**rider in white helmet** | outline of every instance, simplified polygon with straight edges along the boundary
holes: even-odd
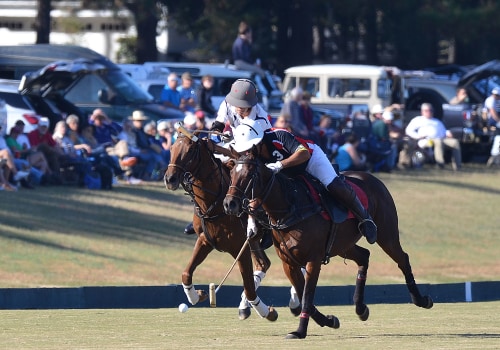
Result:
[[[227,124],[233,130],[244,120],[250,119],[255,120],[260,124],[264,130],[271,128],[270,117],[266,111],[258,104],[257,88],[252,80],[244,79],[238,79],[233,83],[230,91],[220,106],[216,118],[210,130],[215,131],[224,132]],[[184,229],[184,233],[188,235],[195,234],[193,224],[189,223]],[[232,140],[232,133],[229,133],[227,138],[222,138],[228,141]]]
[[[377,235],[377,228],[370,215],[360,202],[355,192],[349,184],[339,177],[329,160],[320,147],[310,142],[299,139],[289,132],[283,129],[265,130],[253,120],[245,120],[233,131],[234,143],[233,147],[239,154],[249,150],[255,145],[258,149],[259,158],[265,162],[267,167],[271,169],[276,173],[284,170],[288,175],[293,176],[305,171],[317,178],[338,201],[352,211],[360,222],[358,226],[361,232],[370,244],[376,243]]]

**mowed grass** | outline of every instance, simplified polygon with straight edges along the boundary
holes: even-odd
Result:
[[[0,192],[0,287],[76,286],[95,285],[151,285],[180,284],[182,271],[190,258],[195,238],[183,234],[184,226],[190,221],[193,211],[192,203],[182,190],[175,192],[167,191],[161,182],[142,186],[119,186],[111,191],[94,191],[69,187],[38,188],[34,191],[22,190],[16,193]],[[402,246],[409,255],[417,283],[436,283],[496,280],[500,278],[499,238],[500,171],[475,164],[466,166],[463,172],[425,170],[376,174],[384,181],[394,197],[399,212]],[[363,238],[359,243],[372,251],[368,284],[404,283],[403,277],[396,265],[377,245],[369,246]],[[196,271],[194,282],[200,284],[219,283],[234,260],[227,254],[214,251]],[[337,258],[322,269],[319,285],[337,285],[354,284],[357,269],[354,263]],[[265,285],[289,285],[273,249],[268,249],[273,264],[264,282]],[[225,284],[241,285],[241,279],[235,268]]]
[[[401,349],[410,350],[433,349],[498,349],[500,342],[500,302],[437,304],[431,310],[421,309],[409,304],[387,305],[372,305],[369,321],[359,321],[352,306],[324,307],[320,308],[324,313],[335,314],[340,320],[340,329],[322,328],[310,320],[307,338],[302,340],[284,340],[286,334],[297,329],[298,321],[286,308],[278,308],[279,318],[273,323],[253,315],[245,321],[238,321],[236,310],[232,308],[190,308],[187,313],[180,314],[177,309],[77,310],[44,310],[0,311],[1,326],[0,337],[0,348],[5,349],[204,349],[357,349]]]

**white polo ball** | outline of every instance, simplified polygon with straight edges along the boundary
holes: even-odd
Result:
[[[188,311],[188,306],[184,303],[182,303],[178,306],[179,312],[184,313]]]

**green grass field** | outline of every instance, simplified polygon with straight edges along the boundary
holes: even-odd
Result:
[[[38,188],[34,191],[22,190],[16,193],[0,192],[0,287],[76,286],[93,285],[152,285],[179,284],[182,272],[191,254],[194,238],[183,234],[183,228],[192,216],[192,204],[182,191],[168,192],[160,182],[143,186],[120,186],[111,191],[94,191],[69,187]],[[417,283],[436,283],[499,280],[500,276],[498,227],[500,223],[498,212],[500,185],[498,169],[486,170],[483,165],[467,165],[462,172],[427,170],[377,174],[385,183],[393,195],[399,212],[402,246],[409,253]],[[377,246],[369,246],[372,252],[368,284],[404,283],[403,277],[394,262]],[[214,251],[195,273],[195,283],[202,284],[220,281],[234,260],[227,254]],[[337,285],[354,284],[356,267],[354,263],[336,258],[322,270],[320,285]],[[274,251],[270,249],[268,253],[274,262],[264,282],[265,285],[288,285]],[[225,284],[241,285],[240,275],[234,270]],[[359,243],[368,248],[367,242],[363,239]]]
[[[307,338],[302,340],[285,340],[285,334],[296,330],[299,321],[284,308],[277,308],[280,315],[277,321],[272,323],[253,315],[245,321],[238,321],[235,308],[190,308],[187,313],[181,314],[177,309],[119,310],[44,310],[0,311],[1,326],[0,337],[0,348],[5,349],[179,349],[337,349],[403,349],[407,350],[436,349],[498,349],[500,342],[500,313],[500,302],[477,303],[437,304],[430,310],[421,309],[409,304],[389,305],[372,305],[369,321],[359,322],[352,306],[326,307],[319,308],[324,312],[337,315],[341,323],[340,329],[320,328],[311,319]]]

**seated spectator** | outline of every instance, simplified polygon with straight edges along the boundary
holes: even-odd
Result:
[[[467,92],[465,88],[458,88],[456,94],[449,102],[452,105],[462,104],[467,103],[469,102],[469,98]]]
[[[156,181],[159,180],[166,170],[168,163],[164,158],[162,154],[163,148],[161,142],[157,136],[157,130],[155,121],[149,121],[144,127],[144,131],[148,138],[150,148],[153,152],[152,153],[156,161],[156,166],[151,176],[151,179]]]
[[[201,111],[197,111],[195,114],[195,124],[194,129],[197,130],[208,130],[207,125],[205,119],[205,114]],[[200,132],[196,135],[201,138],[207,137],[210,135],[206,132]]]
[[[192,131],[196,130],[196,116],[192,113],[187,112],[185,116],[183,121],[183,125],[187,130]]]
[[[274,128],[283,129],[287,130],[287,131],[291,132],[290,124],[289,120],[286,115],[279,115],[273,125]]]
[[[204,75],[201,80],[201,86],[197,89],[196,100],[195,98],[197,104],[195,109],[198,111],[200,110],[204,113],[207,118],[215,118],[218,110],[214,107],[211,99],[213,95],[213,88],[214,80],[211,75]]]
[[[171,123],[167,121],[163,120],[158,123],[157,129],[162,150],[161,154],[166,164],[170,164],[170,149],[172,145],[175,141],[174,134],[174,130]]]
[[[17,191],[17,187],[9,183],[5,177],[4,173],[5,161],[6,163],[5,158],[1,158],[1,154],[0,157],[0,191],[4,191],[2,190],[9,191]]]
[[[121,152],[128,155],[120,161],[120,164],[125,173],[124,178],[128,184],[136,185],[134,184],[139,184],[143,181],[133,176],[133,175],[140,172],[137,170],[138,166],[138,158],[131,155],[140,153],[140,150],[137,146],[136,140],[136,136],[133,130],[133,121],[128,117],[123,120],[122,126],[123,128],[118,137],[119,141],[117,145],[125,143],[126,147],[126,151]]]
[[[135,153],[129,150],[131,156],[137,157],[138,160],[144,165],[144,169],[141,173],[140,178],[147,181],[152,179],[155,172],[159,169],[157,158],[157,153],[153,149],[150,144],[148,136],[144,131],[144,122],[150,119],[140,111],[134,111],[132,116],[129,117],[132,121],[133,124],[132,131],[135,135],[135,140],[138,151],[138,153]]]
[[[364,154],[360,153],[357,148],[359,145],[360,141],[358,137],[355,133],[351,133],[347,138],[344,144],[338,148],[338,152],[335,158],[335,163],[338,164],[340,171],[354,170],[355,171],[363,171],[367,170],[366,162],[366,158]]]
[[[315,132],[318,136],[318,144],[329,158],[336,155],[339,145],[345,142],[340,131],[332,127],[333,123],[332,117],[328,114],[324,114],[320,119],[319,125],[316,128]]]
[[[167,83],[164,87],[161,93],[160,98],[160,102],[164,105],[168,107],[176,108],[180,108],[181,101],[181,97],[179,91],[177,90],[178,84],[178,77],[176,73],[170,73],[167,79]]]
[[[389,124],[393,121],[394,117],[393,113],[389,111],[385,111],[381,114],[376,114],[374,119],[372,123],[372,133],[374,144],[369,147],[373,150],[376,150],[381,153],[387,153],[387,155],[382,157],[385,158],[385,164],[384,168],[389,171],[395,167],[396,160],[398,152],[397,144],[391,142],[389,130]]]
[[[119,161],[117,156],[110,156],[104,147],[99,144],[94,136],[94,126],[89,124],[83,128],[86,129],[85,136],[84,138],[78,131],[79,123],[79,117],[75,115],[71,115],[66,118],[67,129],[66,127],[66,135],[72,143],[74,148],[77,152],[81,152],[81,155],[89,159],[93,159],[92,164],[95,166],[101,165],[109,168],[113,171],[113,175],[121,176],[124,172],[120,166]],[[116,149],[116,143],[114,147]]]
[[[439,169],[443,169],[445,164],[444,155],[444,149],[447,148],[451,149],[452,153],[452,168],[456,171],[461,168],[461,150],[459,141],[446,129],[441,121],[433,116],[433,106],[429,103],[423,103],[421,106],[421,111],[422,115],[413,118],[409,123],[405,130],[407,136],[408,136],[421,148],[433,148],[433,152],[436,163]]]
[[[0,133],[0,173],[1,171],[3,176],[2,185],[2,189],[10,191],[17,190],[17,187],[8,181],[12,178],[13,182],[25,181],[28,176],[29,176],[29,172],[24,170],[18,170],[15,164],[14,159],[11,153],[3,136],[2,137]]]
[[[182,111],[186,112],[188,111],[194,113],[196,105],[196,93],[193,87],[193,80],[189,72],[184,72],[181,77],[181,85],[177,89],[180,95],[180,100],[179,107]]]
[[[52,173],[50,169],[47,161],[43,153],[29,148],[26,142],[20,145],[17,140],[18,136],[23,133],[24,127],[24,123],[13,126],[5,140],[14,157],[14,161],[16,165],[17,169],[29,169],[30,176],[29,181],[22,181],[21,184],[27,188],[32,188],[32,184],[38,185],[47,183]]]
[[[61,168],[60,158],[65,155],[62,149],[53,138],[49,130],[50,122],[47,117],[41,117],[39,120],[37,129],[31,131],[28,135],[28,139],[31,146],[34,150],[41,151],[44,155],[47,161],[52,174],[51,182],[55,184],[61,184],[60,172]]]

